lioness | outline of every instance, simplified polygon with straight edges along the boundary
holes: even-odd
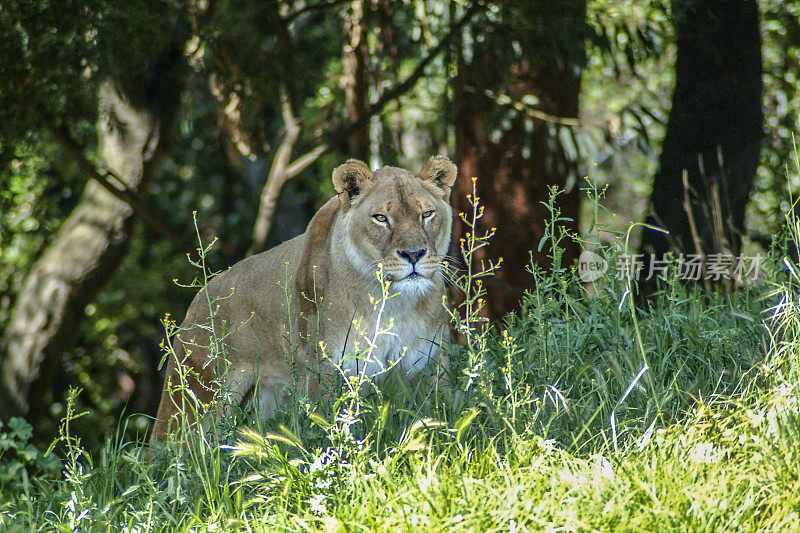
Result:
[[[219,385],[220,362],[208,356],[213,342],[209,324],[213,324],[217,338],[223,336],[230,365],[222,384],[238,401],[253,394],[262,416],[270,419],[294,376],[314,384],[314,372],[334,372],[378,378],[394,363],[408,379],[413,379],[428,362],[439,361],[441,335],[448,317],[441,298],[445,289],[441,266],[451,240],[452,212],[448,199],[457,174],[456,166],[444,156],[432,157],[418,175],[404,169],[386,166],[374,173],[361,161],[350,160],[335,169],[331,177],[337,194],[318,210],[303,234],[261,254],[246,258],[215,278],[198,293],[188,310],[180,333],[173,342],[175,355],[169,361],[161,400],[150,443],[162,442],[187,401],[175,388],[180,379],[176,359],[182,361],[190,390],[203,403],[211,402]],[[381,324],[376,324],[375,298],[381,299],[381,285],[376,275],[379,263],[390,293],[399,293],[385,301]],[[390,333],[379,335],[368,359],[342,356],[366,349],[372,332],[392,320]],[[323,342],[330,361],[319,361],[319,341]],[[226,416],[224,408],[215,410],[214,416]],[[210,304],[219,311],[211,320]]]

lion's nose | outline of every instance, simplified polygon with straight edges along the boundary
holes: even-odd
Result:
[[[413,265],[426,254],[427,249],[421,249],[414,251],[404,251],[398,250],[397,253],[400,257],[407,260]]]

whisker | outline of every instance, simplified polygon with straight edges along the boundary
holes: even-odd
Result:
[[[455,289],[457,288],[449,275],[445,272],[443,268],[436,270],[433,275],[433,280],[440,276],[444,282],[446,286],[449,286]]]
[[[463,270],[467,267],[466,266],[461,258],[454,257],[450,255],[445,255],[442,261],[447,261],[449,267],[458,271]]]

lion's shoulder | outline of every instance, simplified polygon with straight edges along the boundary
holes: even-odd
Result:
[[[302,250],[295,279],[295,287],[300,297],[300,309],[308,316],[316,312],[316,303],[324,294],[328,278],[327,274],[328,262],[326,257],[330,247],[331,236],[335,229],[335,220],[339,210],[339,202],[337,197],[333,197],[320,208],[309,223],[303,237],[303,242],[297,244],[302,246]]]

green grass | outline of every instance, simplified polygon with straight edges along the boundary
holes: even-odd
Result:
[[[425,530],[526,531],[793,531],[800,522],[800,307],[797,298],[800,276],[796,266],[775,255],[769,270],[775,278],[730,295],[683,287],[673,279],[648,309],[632,310],[627,285],[613,278],[589,295],[569,270],[557,268],[552,275],[534,270],[538,287],[526,296],[521,312],[490,328],[478,320],[481,273],[454,274],[454,284],[467,293],[467,319],[454,316],[454,325],[469,342],[448,347],[452,362],[451,386],[411,388],[391,375],[378,393],[360,396],[346,386],[336,402],[316,406],[300,394],[264,427],[250,412],[237,413],[236,427],[220,428],[221,447],[212,445],[196,434],[183,452],[150,459],[141,444],[110,437],[102,449],[85,451],[69,426],[77,415],[69,409],[53,452],[46,456],[27,445],[31,430],[21,419],[0,430],[0,530],[118,531]],[[800,226],[790,213],[790,236],[800,243]],[[477,237],[464,245],[468,254],[484,241]]]

